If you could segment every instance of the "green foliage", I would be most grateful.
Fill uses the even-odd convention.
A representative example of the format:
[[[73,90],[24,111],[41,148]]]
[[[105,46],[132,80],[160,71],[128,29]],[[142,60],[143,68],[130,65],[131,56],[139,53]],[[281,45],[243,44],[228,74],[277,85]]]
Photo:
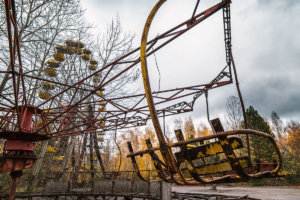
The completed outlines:
[[[270,141],[264,138],[259,136],[252,135],[251,134],[250,139],[251,148],[254,154],[254,158],[261,160],[266,161],[272,162],[273,160],[274,149],[272,143],[271,145]],[[253,106],[250,106],[246,111],[246,115],[249,128],[255,130],[263,132],[270,135],[274,138],[274,134],[271,131],[269,124],[259,115],[258,111],[253,108]]]
[[[272,135],[273,138],[274,136],[274,134],[272,133],[270,128],[268,124],[259,114],[257,110],[255,110],[253,106],[250,106],[246,111],[246,115],[249,129],[250,128],[256,130]]]

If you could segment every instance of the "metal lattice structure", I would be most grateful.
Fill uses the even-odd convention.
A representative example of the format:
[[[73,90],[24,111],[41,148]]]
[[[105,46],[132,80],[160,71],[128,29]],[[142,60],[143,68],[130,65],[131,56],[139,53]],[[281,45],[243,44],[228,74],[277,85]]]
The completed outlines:
[[[51,139],[87,134],[94,135],[98,132],[143,126],[150,118],[153,122],[160,146],[156,148],[152,147],[151,141],[147,141],[148,150],[134,153],[129,143],[130,156],[137,173],[139,174],[139,169],[135,161],[135,156],[149,153],[162,179],[166,181],[181,184],[194,184],[210,182],[235,180],[234,176],[228,175],[215,178],[202,178],[191,158],[192,154],[186,144],[217,138],[222,148],[222,152],[226,154],[228,164],[235,173],[244,180],[265,175],[272,175],[277,173],[281,166],[281,156],[273,139],[265,134],[250,130],[226,132],[204,138],[198,138],[187,142],[178,134],[179,142],[171,145],[166,142],[161,130],[158,119],[160,117],[164,117],[192,111],[196,100],[210,90],[233,83],[233,74],[237,78],[231,48],[230,0],[224,0],[212,7],[196,15],[199,2],[198,0],[191,18],[152,39],[147,42],[147,37],[152,19],[159,8],[165,1],[160,0],[150,14],[144,30],[141,48],[137,48],[99,69],[95,69],[88,75],[77,80],[72,80],[68,82],[62,82],[48,78],[56,74],[56,67],[65,60],[57,57],[55,61],[48,63],[48,71],[44,70],[49,77],[32,75],[30,71],[26,71],[22,65],[22,59],[18,37],[18,30],[15,9],[13,0],[5,0],[5,7],[7,23],[8,39],[10,54],[10,65],[6,70],[1,68],[2,79],[6,79],[8,87],[0,96],[0,137],[6,140],[3,154],[0,159],[0,173],[11,173],[13,180],[10,199],[14,198],[15,187],[23,169],[30,168],[37,158],[33,155],[34,142]],[[220,10],[223,10],[224,32],[226,59],[225,66],[211,81],[207,83],[155,92],[151,91],[146,64],[146,58],[159,50]],[[259,135],[268,139],[276,148],[279,161],[275,169],[257,175],[253,175],[239,164],[239,159],[235,155],[232,148],[228,143],[229,137],[238,134],[250,134]],[[125,96],[110,96],[105,94],[105,87],[112,83],[115,79],[134,67],[141,62],[145,87],[145,93]],[[28,104],[28,95],[31,80],[37,81],[42,85],[44,90],[39,93],[40,99],[33,105]],[[66,46],[78,50],[79,46],[83,47],[81,43],[71,44],[66,43]],[[179,147],[182,153],[174,155],[171,148]],[[96,64],[93,60],[81,55],[81,59],[89,61],[91,65]],[[154,152],[158,150],[162,152],[163,160],[159,159]],[[187,163],[188,169],[180,169],[181,162]],[[188,181],[184,173],[191,174],[193,181]],[[122,68],[117,74],[110,74],[116,68]],[[202,152],[201,148],[197,148],[197,153]],[[49,92],[52,86],[56,86],[54,90]],[[82,53],[89,56],[89,52]],[[234,142],[240,143],[237,138]],[[189,100],[179,101],[184,98]],[[241,101],[239,88],[237,86]],[[218,126],[213,126],[216,130]]]

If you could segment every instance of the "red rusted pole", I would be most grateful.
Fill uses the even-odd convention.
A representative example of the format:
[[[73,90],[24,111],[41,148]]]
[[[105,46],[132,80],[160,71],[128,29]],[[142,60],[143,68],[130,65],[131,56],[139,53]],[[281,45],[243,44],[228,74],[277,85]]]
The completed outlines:
[[[237,73],[234,61],[232,54],[232,52],[230,52],[230,55],[232,62],[233,69],[236,82],[236,86],[238,93],[238,94],[240,101],[243,115],[244,121],[244,128],[247,129],[248,129],[247,117],[246,116],[245,108],[243,100],[240,89],[239,85],[238,76],[237,78]],[[247,149],[248,153],[248,157],[251,158],[250,145],[249,136],[247,133],[246,135]]]
[[[10,174],[12,178],[12,182],[10,190],[10,192],[8,200],[14,200],[15,198],[16,187],[19,180],[22,175],[22,171],[15,171]]]

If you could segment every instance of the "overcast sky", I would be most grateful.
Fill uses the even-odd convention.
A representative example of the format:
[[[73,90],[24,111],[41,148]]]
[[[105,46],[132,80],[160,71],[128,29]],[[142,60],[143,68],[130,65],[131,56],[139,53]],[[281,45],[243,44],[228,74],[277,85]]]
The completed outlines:
[[[276,111],[282,119],[300,121],[300,0],[232,0],[231,10],[232,18],[232,36],[233,52],[238,72],[240,84],[246,107],[253,105],[261,115],[270,118],[271,111]],[[223,29],[221,11],[156,54],[161,74],[161,85],[162,89],[186,86],[204,83],[211,80],[225,65]],[[82,5],[86,12],[86,19],[95,25],[94,34],[103,32],[107,23],[118,14],[124,31],[130,31],[136,35],[135,46],[139,45],[142,31],[147,16],[157,0],[82,0]],[[159,11],[153,22],[151,29],[150,38],[176,25],[190,17],[196,0],[168,0]],[[237,95],[234,85],[230,85],[210,92],[210,106],[212,118],[221,116],[225,109],[226,98],[231,95]],[[202,97],[195,107],[196,111],[191,115],[200,118],[205,117],[204,100]],[[153,90],[157,89],[158,74],[155,65],[150,65],[152,77]],[[217,0],[202,0],[198,9],[202,10],[217,3]]]

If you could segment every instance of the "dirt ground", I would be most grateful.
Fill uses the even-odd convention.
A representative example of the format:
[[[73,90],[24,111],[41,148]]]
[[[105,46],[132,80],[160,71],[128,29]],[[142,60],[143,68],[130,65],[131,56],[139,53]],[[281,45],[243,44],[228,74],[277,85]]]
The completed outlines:
[[[243,196],[248,195],[249,197],[256,198],[264,200],[300,200],[300,188],[299,186],[291,187],[265,187],[267,186],[259,187],[244,187],[222,186],[217,186],[217,191],[214,191],[210,190],[212,186],[172,186],[172,191],[186,193],[192,193],[215,194],[229,195],[238,196]]]

